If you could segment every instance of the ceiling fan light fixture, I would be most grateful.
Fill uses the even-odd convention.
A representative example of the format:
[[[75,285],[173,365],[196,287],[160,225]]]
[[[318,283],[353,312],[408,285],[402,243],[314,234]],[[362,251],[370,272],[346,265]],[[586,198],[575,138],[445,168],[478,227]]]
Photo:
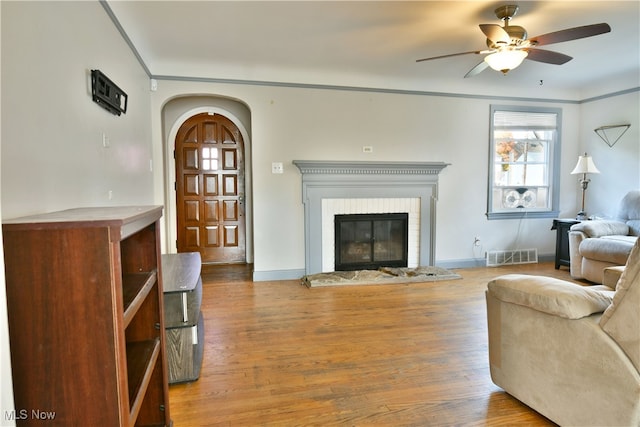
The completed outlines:
[[[484,60],[492,69],[503,72],[505,74],[509,71],[519,66],[528,54],[526,51],[518,49],[505,49],[491,54],[485,57]]]

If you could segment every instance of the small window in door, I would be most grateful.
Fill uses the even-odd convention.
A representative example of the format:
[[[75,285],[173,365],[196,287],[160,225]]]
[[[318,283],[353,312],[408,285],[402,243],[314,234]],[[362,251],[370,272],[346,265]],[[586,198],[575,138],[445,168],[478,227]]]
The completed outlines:
[[[208,147],[204,147],[202,150],[202,170],[218,170],[218,151],[216,148]]]

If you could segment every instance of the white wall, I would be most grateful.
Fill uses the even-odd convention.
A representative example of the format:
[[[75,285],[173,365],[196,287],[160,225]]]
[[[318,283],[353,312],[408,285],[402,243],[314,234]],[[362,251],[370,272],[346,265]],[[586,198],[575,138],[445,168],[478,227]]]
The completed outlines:
[[[151,190],[153,177],[149,164],[151,157],[149,79],[101,6],[98,2],[2,2],[2,122],[2,217],[7,218],[80,206],[150,204],[154,201]],[[100,69],[128,95],[128,111],[122,116],[112,115],[92,101],[90,87],[90,69]],[[102,148],[102,133],[109,138],[110,148]]]
[[[587,176],[591,181],[586,192],[586,210],[588,215],[595,215],[603,217],[615,217],[619,202],[626,193],[630,190],[640,189],[640,92],[636,92],[591,102],[587,102],[582,105],[580,117],[581,127],[580,149],[582,153],[586,152],[593,157],[594,162],[600,173]],[[631,126],[623,136],[610,148],[593,130],[601,126],[618,124],[630,124]],[[579,182],[581,175],[574,175],[573,180],[576,188],[581,188]],[[574,160],[574,167],[577,160],[577,156]],[[581,197],[581,190],[578,191],[579,197]]]
[[[561,183],[561,216],[576,216],[577,190],[568,176],[580,151],[580,105],[575,103],[543,103],[532,101],[508,102],[504,100],[473,97],[451,97],[257,85],[160,80],[157,91],[152,94],[152,123],[155,158],[161,157],[164,134],[160,116],[166,101],[182,94],[209,94],[237,99],[246,104],[251,112],[252,155],[253,159],[254,247],[256,273],[298,271],[304,268],[303,207],[301,197],[301,176],[291,161],[301,159],[399,161],[443,161],[452,164],[441,173],[437,217],[436,258],[438,263],[444,264],[481,258],[485,250],[536,247],[542,255],[552,255],[555,250],[555,234],[550,229],[552,220],[487,220],[485,215],[487,189],[489,110],[490,104],[546,105],[563,108]],[[164,201],[162,171],[155,171],[156,202]],[[281,175],[271,174],[271,162],[284,162],[285,172]],[[481,237],[483,247],[474,249],[472,244],[475,236]],[[373,146],[373,154],[362,153],[363,145]]]
[[[1,17],[1,113],[0,210],[2,219],[81,206],[144,204],[153,204],[153,175],[149,168],[152,151],[151,145],[149,79],[101,6],[98,2],[4,2],[0,3]],[[4,416],[13,409],[12,388],[7,328],[6,299],[2,248],[0,247],[0,386],[0,425],[14,424]],[[90,93],[89,74],[91,69],[100,69],[129,95],[129,108],[125,115],[118,117],[107,112],[93,102]],[[111,147],[102,148],[102,132],[109,136]],[[108,198],[108,190],[113,191],[113,199]]]

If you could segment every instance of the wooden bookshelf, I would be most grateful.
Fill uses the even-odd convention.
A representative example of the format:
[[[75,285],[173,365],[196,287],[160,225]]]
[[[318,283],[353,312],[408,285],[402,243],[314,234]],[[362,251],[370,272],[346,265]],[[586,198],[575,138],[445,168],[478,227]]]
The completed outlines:
[[[9,326],[15,406],[26,414],[46,411],[54,415],[50,425],[68,426],[72,425],[133,426],[141,425],[170,426],[163,307],[163,294],[159,239],[159,221],[162,214],[162,207],[109,207],[105,208],[83,208],[4,221],[3,228]],[[42,420],[27,416],[16,420],[17,426],[42,424]]]

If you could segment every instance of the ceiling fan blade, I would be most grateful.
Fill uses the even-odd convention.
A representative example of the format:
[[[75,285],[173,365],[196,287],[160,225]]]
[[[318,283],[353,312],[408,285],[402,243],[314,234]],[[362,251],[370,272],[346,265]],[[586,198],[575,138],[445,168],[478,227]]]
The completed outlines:
[[[482,32],[486,35],[488,39],[495,43],[503,43],[507,45],[511,43],[511,38],[504,28],[496,24],[480,24],[479,26]]]
[[[452,54],[443,55],[439,56],[420,59],[416,60],[416,62],[428,61],[429,60],[439,59],[451,57],[464,55],[469,54],[479,54],[483,52],[484,51],[467,51],[469,52],[464,52]]]
[[[533,44],[538,46],[574,40],[582,38],[594,36],[610,32],[611,30],[610,25],[604,23],[590,25],[571,28],[534,37],[529,39]]]
[[[572,57],[564,54],[552,51],[537,49],[523,49],[528,52],[528,56],[525,59],[551,64],[557,65],[561,65],[573,59]]]
[[[486,69],[489,66],[484,60],[478,64],[469,71],[464,77],[465,78],[473,77],[474,76],[480,73]]]

